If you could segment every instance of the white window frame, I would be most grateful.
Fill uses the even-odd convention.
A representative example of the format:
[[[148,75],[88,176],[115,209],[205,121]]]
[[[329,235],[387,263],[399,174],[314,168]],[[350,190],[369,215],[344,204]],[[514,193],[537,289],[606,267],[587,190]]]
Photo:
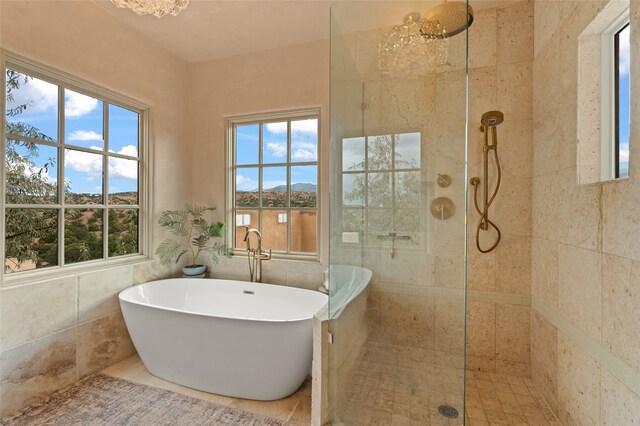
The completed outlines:
[[[251,224],[251,215],[249,214],[237,214],[235,215],[236,219],[235,227],[246,226],[250,226]],[[242,217],[241,218],[241,221],[239,221],[243,223],[238,223],[238,216]]]
[[[341,205],[340,228],[340,244],[347,247],[362,244],[371,248],[386,240],[373,239],[369,227],[369,216],[372,211],[381,210],[387,210],[391,211],[392,222],[395,226],[397,210],[404,207],[396,205],[395,188],[397,173],[410,172],[421,172],[423,166],[421,157],[419,167],[395,168],[395,136],[418,133],[422,141],[423,130],[405,130],[391,131],[370,131],[364,136],[346,137],[341,140],[341,150],[345,139],[364,138],[364,168],[360,170],[341,170],[340,201]],[[370,207],[369,202],[369,195],[368,186],[369,176],[383,173],[391,173],[392,185],[392,206],[384,208]],[[393,166],[389,169],[369,169],[369,138],[374,138],[381,136],[390,136],[392,140],[392,159]],[[365,192],[362,206],[345,206],[343,201],[344,191],[342,181],[345,175],[356,175],[364,174]],[[363,215],[363,229],[359,231],[344,231],[342,217],[345,210],[361,210]],[[419,241],[411,240],[416,245],[398,245],[395,250],[423,250],[425,246],[425,238],[420,238]],[[424,209],[424,198],[420,192],[420,207],[412,207],[412,209]],[[420,228],[416,234],[421,235],[423,224],[421,219]],[[381,238],[387,234],[379,234]],[[357,240],[353,237],[357,233]],[[393,232],[397,231],[394,227]]]
[[[64,265],[64,238],[58,238],[58,265],[45,268],[6,273],[3,264],[2,273],[4,281],[17,284],[42,279],[42,277],[53,278],[86,271],[147,261],[151,259],[151,224],[149,218],[151,207],[151,174],[149,132],[150,110],[148,106],[128,97],[119,94],[74,76],[5,50],[0,50],[0,66],[2,70],[1,83],[6,88],[6,69],[9,68],[59,86],[59,99],[58,124],[58,134],[55,142],[51,143],[35,140],[38,144],[53,146],[64,152],[65,147],[80,151],[101,154],[107,168],[109,158],[133,158],[108,152],[108,129],[105,129],[105,141],[104,150],[100,152],[86,148],[64,144],[64,113],[64,89],[68,89],[138,113],[139,114],[138,163],[138,205],[111,205],[107,202],[108,186],[107,179],[103,179],[103,204],[67,206],[63,197],[64,185],[58,185],[58,203],[37,205],[36,208],[50,208],[58,210],[58,236],[64,235],[64,212],[66,207],[87,209],[98,208],[104,211],[103,218],[103,258]],[[123,209],[136,209],[138,213],[138,253],[114,257],[108,257],[108,208]],[[0,148],[3,158],[0,165],[0,174],[3,184],[0,189],[0,220],[5,224],[5,210],[9,208],[34,207],[34,205],[6,204],[4,156],[6,151],[6,96],[2,95],[0,102],[0,108],[3,112],[0,122]],[[64,182],[64,173],[63,156],[59,156],[56,166],[58,182]],[[5,241],[4,234],[0,240],[0,251],[5,254]]]
[[[616,177],[616,130],[616,99],[615,84],[617,76],[615,74],[616,65],[615,60],[615,35],[630,22],[630,13],[628,7],[602,32],[601,37],[601,124],[600,128],[601,132],[601,165],[600,169],[601,173],[601,181],[626,179],[626,177]]]
[[[234,130],[235,126],[310,119],[318,119],[317,146],[317,154],[316,161],[306,162],[291,162],[290,129],[287,136],[288,149],[288,157],[286,162],[280,163],[266,163],[267,166],[286,166],[288,176],[291,166],[315,165],[317,169],[316,200],[316,207],[303,209],[292,207],[280,207],[267,209],[274,211],[281,210],[294,211],[299,210],[316,211],[316,253],[307,253],[290,252],[290,230],[287,235],[287,253],[281,252],[272,252],[272,258],[277,259],[298,260],[319,262],[322,251],[321,224],[321,173],[322,143],[321,126],[322,120],[320,107],[311,108],[226,117],[226,140],[225,147],[226,151],[225,178],[226,185],[225,189],[226,221],[234,226],[227,226],[226,240],[229,247],[234,247],[235,241],[235,184],[234,180],[235,162],[235,149]],[[242,256],[247,254],[245,249],[235,247],[232,254]],[[265,165],[262,161],[262,153],[260,152],[259,163],[261,168]],[[246,209],[250,210],[263,211],[263,207]],[[258,188],[261,192],[261,181]],[[271,247],[262,247],[267,250]]]

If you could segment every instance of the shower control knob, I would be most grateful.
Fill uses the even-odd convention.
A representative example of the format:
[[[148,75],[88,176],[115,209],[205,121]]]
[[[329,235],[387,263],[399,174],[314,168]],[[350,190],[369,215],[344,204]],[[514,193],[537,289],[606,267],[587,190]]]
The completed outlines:
[[[455,212],[455,208],[454,204],[450,198],[444,197],[440,197],[433,200],[431,204],[431,212],[433,216],[437,219],[441,220],[445,220],[451,218]]]
[[[451,185],[452,180],[450,176],[446,174],[438,174],[437,183],[439,187],[445,188]]]

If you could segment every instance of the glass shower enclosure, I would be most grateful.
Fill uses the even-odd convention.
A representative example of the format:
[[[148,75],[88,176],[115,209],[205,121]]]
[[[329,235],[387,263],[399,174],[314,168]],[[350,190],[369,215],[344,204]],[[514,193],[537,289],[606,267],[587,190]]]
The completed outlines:
[[[448,38],[420,34],[421,15],[438,3],[433,1],[413,2],[391,1],[367,2],[336,2],[331,12],[331,43],[330,246],[329,297],[328,393],[324,420],[330,424],[358,425],[427,424],[464,424],[465,344],[466,220],[467,43],[466,30]]]

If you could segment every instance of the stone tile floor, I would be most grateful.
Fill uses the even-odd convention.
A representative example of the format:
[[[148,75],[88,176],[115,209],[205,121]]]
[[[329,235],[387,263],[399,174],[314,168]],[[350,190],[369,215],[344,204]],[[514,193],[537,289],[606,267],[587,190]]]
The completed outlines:
[[[220,405],[232,407],[246,411],[286,421],[289,426],[310,426],[311,412],[311,380],[307,380],[296,393],[286,398],[276,401],[258,401],[235,398],[198,391],[169,382],[156,377],[147,371],[138,356],[134,355],[102,371],[103,374],[167,390],[212,402]]]
[[[338,395],[337,423],[349,426],[370,425],[390,426],[401,425],[434,425],[461,426],[461,419],[447,419],[437,412],[440,404],[449,404],[462,412],[463,369],[436,365],[434,352],[401,346],[388,346],[369,341],[344,393]]]
[[[462,418],[447,419],[438,412],[440,404],[448,404],[462,412],[462,386],[464,379],[462,369],[438,365],[436,356],[432,351],[396,346],[385,346],[368,343],[363,356],[350,382],[349,388],[338,405],[338,425],[353,426],[367,425],[402,426],[458,426],[462,425]],[[467,410],[464,425],[469,426],[502,425],[506,426],[523,425],[546,426],[560,426],[552,411],[529,379],[513,376],[466,371],[466,402]]]
[[[351,381],[350,386],[339,406],[338,413],[341,420],[335,425],[354,426],[368,425],[385,426],[461,426],[462,418],[448,419],[437,412],[440,404],[449,404],[461,411],[462,384],[464,380],[461,369],[435,365],[431,351],[394,346],[368,345]],[[516,426],[522,425],[543,426],[560,426],[553,413],[529,379],[513,376],[466,371],[466,411],[465,426],[486,426],[493,425]],[[150,374],[136,355],[102,371],[105,374],[187,395],[263,415],[287,421],[292,425],[310,425],[311,383],[308,379],[294,395],[278,401],[258,401],[246,400],[202,392],[165,381]]]
[[[529,379],[501,374],[493,374],[468,371],[467,375],[466,398],[466,426],[504,425],[509,426],[531,425],[540,426],[561,426],[551,409]]]

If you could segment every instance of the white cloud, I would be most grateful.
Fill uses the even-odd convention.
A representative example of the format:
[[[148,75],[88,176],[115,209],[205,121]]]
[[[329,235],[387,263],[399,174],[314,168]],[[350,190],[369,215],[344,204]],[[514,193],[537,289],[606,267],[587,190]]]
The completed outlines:
[[[27,108],[26,113],[33,113],[52,112],[56,110],[58,103],[58,86],[36,78],[29,78],[28,82],[24,84],[21,78],[20,89],[12,91],[14,97],[14,101],[8,105],[13,106],[27,104]],[[65,98],[65,112],[68,117],[78,117],[91,113],[98,105],[98,100],[66,89]]]
[[[271,152],[271,153],[274,157],[279,158],[286,157],[287,153],[287,148],[285,143],[278,143],[271,142],[267,143],[267,150]]]
[[[274,181],[264,181],[263,184],[263,188],[266,189],[271,189],[277,186],[279,186],[286,185],[286,181],[276,180],[272,180]]]
[[[267,123],[266,126],[268,131],[272,133],[279,134],[286,133],[287,131],[287,123],[285,122],[279,122],[275,123]]]
[[[254,190],[258,187],[258,183],[249,177],[238,174],[236,176],[236,187],[238,190],[245,191],[249,191]]]
[[[68,90],[66,90],[65,99],[65,113],[67,117],[79,117],[91,113],[98,105],[98,100],[94,98],[84,95]]]
[[[318,124],[317,119],[309,119],[305,120],[291,121],[291,134],[297,137],[292,139],[292,159],[296,160],[311,161],[316,160],[317,142],[314,141],[317,137]],[[268,142],[265,147],[275,158],[285,158],[287,153],[285,143],[281,143]],[[276,123],[267,123],[266,126],[269,132],[275,134],[286,134],[287,130],[287,122],[278,122]]]
[[[621,142],[620,144],[620,148],[619,153],[621,163],[622,162],[628,162],[629,160],[629,146],[628,142]]]
[[[123,155],[134,156],[134,157],[138,155],[137,149],[136,146],[132,145],[127,145],[123,147],[122,147],[120,151],[116,152]],[[111,150],[108,151],[111,152],[115,152],[117,151]]]
[[[293,142],[293,147],[298,148],[304,149],[315,150],[317,144],[314,142],[309,142],[299,141],[294,143]]]
[[[291,129],[292,133],[299,133],[316,134],[318,129],[317,119],[307,119],[305,120],[291,121]],[[277,122],[275,123],[267,123],[266,126],[268,131],[272,133],[278,134],[282,134],[287,132],[287,122]]]
[[[81,130],[77,130],[70,133],[68,139],[70,141],[103,141],[102,135],[101,135],[94,131]]]
[[[102,156],[97,154],[88,153],[74,150],[66,150],[65,155],[65,166],[75,171],[87,174],[87,180],[91,180],[95,177],[102,174]],[[136,161],[112,157],[109,160],[109,174],[111,178],[117,179],[136,180],[138,176],[138,166]],[[137,151],[134,146],[129,145],[122,148],[118,153],[120,154],[131,155]],[[101,149],[98,147],[92,146],[91,149]]]
[[[298,133],[317,134],[318,126],[317,119],[308,119],[306,120],[294,121],[291,123],[292,133]]]
[[[129,160],[118,158],[111,157],[109,160],[109,173],[111,178],[117,179],[136,180],[138,176],[138,171],[137,162],[133,160]]]
[[[620,58],[619,68],[620,74],[624,75],[628,75],[630,71],[630,41],[629,39],[630,29],[629,25],[625,30],[620,33],[619,38],[619,60]]]
[[[57,107],[58,97],[58,90],[57,86],[39,79],[34,78],[29,80],[25,85],[24,80],[20,78],[20,89],[11,91],[15,100],[8,105],[14,107],[20,105],[27,104],[27,108],[26,112],[43,112],[53,110]]]
[[[312,142],[298,141],[292,144],[292,149],[293,151],[292,155],[292,159],[296,160],[309,161],[314,161],[317,157],[316,153],[317,149],[317,144]]]
[[[316,159],[316,156],[315,151],[312,151],[304,149],[298,149],[293,151],[292,158],[295,160],[299,160],[312,161]]]
[[[97,154],[88,153],[74,150],[65,150],[65,167],[68,167],[73,170],[87,174],[90,176],[94,176],[102,173],[102,156]],[[101,148],[92,146],[91,149],[99,149]]]

